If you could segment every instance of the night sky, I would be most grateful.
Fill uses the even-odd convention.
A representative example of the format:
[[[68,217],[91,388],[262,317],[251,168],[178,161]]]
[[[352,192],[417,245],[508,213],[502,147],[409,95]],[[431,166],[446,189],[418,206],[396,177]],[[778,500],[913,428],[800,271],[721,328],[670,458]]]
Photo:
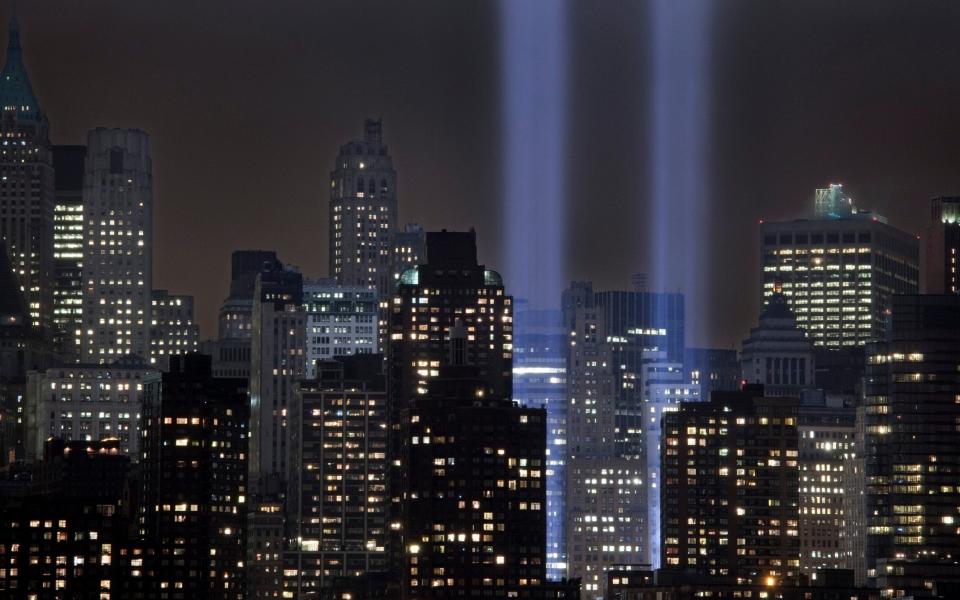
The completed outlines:
[[[506,272],[502,248],[498,13],[495,2],[328,1],[32,0],[18,4],[26,62],[35,91],[51,122],[53,143],[84,143],[87,129],[98,126],[140,127],[152,135],[156,229],[155,286],[195,295],[202,337],[215,336],[216,310],[227,292],[230,251],[242,248],[274,249],[310,277],[327,274],[327,178],[340,143],[360,134],[364,116],[379,116],[398,171],[401,219],[433,229],[477,227],[482,262]],[[708,336],[689,342],[729,347],[746,335],[759,310],[757,220],[799,217],[811,212],[813,190],[829,182],[843,182],[860,207],[878,210],[901,228],[920,235],[926,224],[929,197],[960,192],[960,2],[721,0],[715,6],[710,188],[714,219],[710,238],[684,241],[714,245],[704,270],[714,292]],[[632,272],[646,270],[648,63],[646,7],[643,2],[585,1],[571,4],[570,143],[568,150],[568,278],[591,279],[601,288],[627,287]]]

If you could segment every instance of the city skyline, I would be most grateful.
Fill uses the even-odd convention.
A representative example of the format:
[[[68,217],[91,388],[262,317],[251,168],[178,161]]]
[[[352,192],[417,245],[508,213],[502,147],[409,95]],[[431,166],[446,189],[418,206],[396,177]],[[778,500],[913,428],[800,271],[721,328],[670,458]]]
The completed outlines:
[[[270,248],[309,277],[326,276],[326,180],[339,145],[358,136],[363,117],[380,117],[397,166],[401,223],[415,220],[429,230],[478,228],[481,260],[502,266],[507,283],[512,281],[502,220],[497,6],[465,3],[455,9],[427,1],[406,7],[417,19],[393,19],[397,7],[281,4],[264,13],[248,4],[234,2],[226,22],[213,4],[194,9],[191,27],[175,27],[176,8],[85,5],[83,13],[40,2],[18,7],[26,63],[36,95],[50,118],[53,144],[80,143],[92,124],[142,128],[150,134],[155,161],[156,287],[194,294],[202,338],[213,337],[230,251],[244,247]],[[892,4],[833,8],[811,2],[777,11],[751,2],[718,6],[713,19],[713,102],[709,169],[714,199],[706,243],[741,239],[708,259],[704,275],[715,285],[734,272],[750,284],[751,269],[739,274],[737,266],[756,258],[757,221],[799,218],[808,213],[813,189],[843,181],[861,207],[877,210],[902,229],[919,236],[926,227],[926,202],[936,196],[956,194],[960,179],[949,167],[959,148],[947,133],[960,125],[948,105],[960,79],[949,76],[954,52],[937,32],[955,17],[955,8],[912,10]],[[569,81],[576,119],[571,122],[565,167],[567,224],[563,280],[591,279],[602,289],[626,289],[632,273],[650,270],[645,232],[649,218],[646,165],[647,61],[645,6],[609,3],[590,10],[571,3]],[[707,306],[704,333],[689,341],[702,346],[730,347],[738,341],[756,312],[758,299],[724,294]],[[341,19],[362,19],[376,43],[351,45],[329,23]],[[340,96],[321,93],[330,81],[342,81]],[[258,116],[266,109],[279,116],[266,125]],[[90,39],[101,23],[119,25]],[[601,225],[619,235],[590,236]],[[145,101],[153,94],[166,98],[161,104]],[[238,151],[254,141],[258,152]]]

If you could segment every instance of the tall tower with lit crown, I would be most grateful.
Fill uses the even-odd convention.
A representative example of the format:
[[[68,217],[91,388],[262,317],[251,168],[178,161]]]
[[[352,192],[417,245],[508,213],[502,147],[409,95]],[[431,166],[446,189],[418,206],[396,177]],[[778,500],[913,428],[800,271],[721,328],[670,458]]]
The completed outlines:
[[[49,139],[49,123],[35,96],[23,61],[18,22],[15,17],[10,20],[6,62],[0,75],[0,200],[0,231],[25,298],[32,325],[50,331],[53,315],[53,258],[54,176],[52,149]]]
[[[393,234],[396,228],[397,216],[396,172],[387,148],[382,139],[382,124],[380,120],[366,119],[363,138],[342,145],[330,178],[329,243],[330,274],[342,285],[376,288],[380,297],[387,297],[393,292],[394,280],[391,270]]]

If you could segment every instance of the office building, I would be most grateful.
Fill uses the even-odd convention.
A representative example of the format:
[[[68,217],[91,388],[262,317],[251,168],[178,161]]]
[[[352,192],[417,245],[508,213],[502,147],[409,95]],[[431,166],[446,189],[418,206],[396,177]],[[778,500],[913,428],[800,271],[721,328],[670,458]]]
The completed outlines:
[[[695,348],[685,348],[684,353],[683,363],[686,374],[685,380],[699,387],[701,401],[708,401],[712,391],[735,391],[740,389],[742,377],[740,360],[735,349]]]
[[[839,184],[816,192],[814,218],[780,222],[761,222],[761,256],[762,260],[761,299],[766,304],[776,291],[782,292],[796,317],[798,325],[808,333],[815,345],[833,349],[864,344],[884,337],[887,313],[893,295],[917,293],[919,283],[919,245],[917,237],[889,225],[881,215],[857,209]]]
[[[292,436],[296,442],[294,463],[299,472],[288,501],[291,545],[284,554],[284,592],[292,597],[319,597],[341,577],[361,577],[370,572],[387,570],[387,441],[388,429],[384,362],[381,354],[356,354],[318,362],[315,379],[300,383],[296,390],[297,414],[291,417]]]
[[[932,200],[931,219],[927,232],[926,265],[926,292],[932,294],[953,294],[960,293],[960,275],[958,275],[958,255],[960,255],[960,197],[939,197]]]
[[[328,361],[340,356],[377,353],[378,349],[378,303],[376,290],[365,287],[340,286],[332,278],[305,281],[303,287],[304,310],[306,314],[306,378],[313,379],[316,375],[316,361]]]
[[[942,585],[960,583],[960,487],[957,480],[960,464],[960,374],[960,297],[952,295],[902,295],[893,299],[891,321],[887,339],[868,346],[865,398],[865,434],[867,542],[867,570],[879,587],[892,596],[925,593]]]
[[[211,378],[210,357],[193,354],[172,357],[169,371],[163,375],[162,399],[145,404],[143,422],[145,436],[141,456],[143,510],[140,516],[141,534],[146,544],[155,550],[156,581],[153,592],[156,597],[174,599],[206,598],[239,600],[245,598],[244,565],[246,558],[246,540],[249,407],[245,380]]]
[[[30,372],[26,392],[26,458],[33,460],[41,458],[45,441],[51,437],[70,441],[95,442],[111,439],[116,440],[119,451],[136,462],[140,454],[141,431],[143,406],[157,398],[160,385],[160,372],[138,357],[128,356],[107,365],[95,364],[68,364]]]
[[[522,406],[530,408],[547,408],[546,482],[547,544],[547,577],[551,580],[560,580],[566,576],[566,474],[565,470],[566,448],[566,370],[567,332],[561,310],[533,309],[524,300],[515,300],[515,309],[513,367],[513,399]]]
[[[661,501],[661,553],[666,567],[709,576],[733,577],[737,583],[773,586],[797,582],[800,566],[799,525],[799,446],[797,420],[797,401],[785,398],[764,398],[761,390],[749,386],[742,392],[715,392],[710,402],[681,403],[679,410],[664,414]]]
[[[479,367],[469,365],[470,345],[487,345],[487,339],[470,339],[467,326],[459,322],[451,328],[447,344],[449,353],[428,385],[428,392],[414,397],[403,412],[401,432],[403,442],[401,519],[403,532],[401,598],[446,598],[454,594],[497,598],[528,597],[545,584],[546,500],[546,411],[542,408],[523,408],[513,403],[507,395],[495,391],[506,386],[481,376]]]
[[[751,329],[750,336],[743,341],[741,354],[742,378],[746,383],[763,385],[765,396],[787,396],[799,398],[801,390],[812,387],[814,383],[814,347],[804,330],[798,327],[795,316],[784,294],[775,292],[762,309],[758,326]]]
[[[375,288],[380,297],[386,298],[392,294],[395,283],[392,270],[392,246],[397,225],[397,175],[382,136],[382,124],[380,120],[366,119],[364,126],[364,136],[341,146],[334,168],[330,175],[329,236],[329,272],[341,285]]]
[[[652,363],[666,363],[675,375],[683,379],[679,364],[683,357],[684,306],[682,294],[614,291],[595,292],[589,283],[574,283],[563,295],[562,301],[567,338],[566,540],[569,576],[582,578],[582,594],[585,599],[603,597],[604,571],[618,564],[649,564],[651,560],[648,488],[651,482],[647,458],[647,437],[655,448],[656,436],[646,436],[644,430],[651,426],[649,418],[659,419],[661,412],[645,393],[644,371]],[[693,386],[677,386],[691,391]],[[654,407],[655,415],[645,414]]]
[[[862,509],[851,500],[864,497],[854,488],[858,474],[855,464],[859,457],[856,436],[856,409],[834,402],[828,402],[820,395],[808,394],[801,403],[798,410],[800,510],[800,568],[802,573],[813,580],[819,579],[824,572],[837,569],[854,570],[855,564],[856,537],[862,532],[863,521]]]
[[[53,256],[55,195],[53,155],[49,135],[49,122],[33,91],[23,60],[19,24],[14,16],[10,22],[6,61],[0,76],[0,94],[2,151],[0,155],[0,236],[5,240],[8,256],[19,281],[32,326],[39,328],[49,337],[53,330],[54,260]]]
[[[190,353],[199,351],[199,328],[194,321],[194,300],[193,295],[171,294],[166,290],[153,290],[151,305],[150,364],[163,371],[168,370],[170,356]]]
[[[83,199],[84,210],[83,307],[82,362],[109,364],[126,355],[133,354],[149,360],[152,281],[153,224],[152,172],[148,135],[141,130],[97,128],[89,132],[88,137]]]
[[[254,494],[283,493],[290,480],[288,469],[290,465],[289,422],[295,383],[305,377],[306,341],[305,328],[306,320],[303,304],[303,279],[301,273],[286,267],[279,270],[261,272],[257,276],[255,288],[252,323],[250,389],[251,422],[250,441],[250,485]]]
[[[86,148],[81,145],[57,145],[52,147],[55,176],[55,195],[53,241],[55,283],[53,293],[54,346],[62,356],[77,359],[80,354],[83,306],[82,268],[84,231],[83,200],[83,181],[86,158]]]

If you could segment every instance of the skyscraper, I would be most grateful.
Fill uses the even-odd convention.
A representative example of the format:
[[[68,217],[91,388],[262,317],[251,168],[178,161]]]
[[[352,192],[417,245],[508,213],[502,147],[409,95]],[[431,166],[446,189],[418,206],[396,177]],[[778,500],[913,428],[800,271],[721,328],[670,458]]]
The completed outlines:
[[[79,145],[64,146],[58,145],[53,147],[53,158],[55,173],[54,237],[53,243],[55,283],[53,303],[54,341],[56,349],[63,356],[79,358],[80,352],[83,308],[82,261],[84,249],[83,181],[86,157],[86,147]]]
[[[838,184],[816,192],[815,218],[781,222],[762,222],[761,249],[762,266],[761,299],[765,304],[775,292],[782,292],[796,316],[798,325],[805,330],[816,345],[832,349],[863,344],[869,341],[883,338],[891,297],[896,294],[917,293],[919,283],[919,245],[916,237],[889,225],[883,217],[871,212],[857,210]]]
[[[287,266],[282,269],[259,273],[256,279],[252,323],[250,389],[251,422],[250,443],[250,486],[254,494],[284,494],[289,483],[290,433],[288,425],[294,397],[294,384],[305,376],[305,315],[303,305],[303,279],[300,273]]]
[[[284,591],[294,597],[317,597],[338,578],[359,576],[387,569],[387,512],[389,505],[387,494],[387,407],[383,356],[379,354],[359,354],[323,360],[317,364],[315,379],[299,383],[295,391],[297,412],[291,415],[294,444],[295,491],[287,500],[290,516],[289,539],[294,540],[284,553]]]
[[[82,358],[85,363],[109,363],[124,355],[133,354],[149,360],[152,282],[153,226],[152,169],[148,135],[141,130],[97,128],[89,132],[88,138],[83,200],[84,207],[83,308]]]
[[[341,147],[333,170],[330,175],[329,237],[329,273],[342,285],[370,287],[377,290],[380,297],[385,298],[392,294],[394,283],[392,269],[393,238],[397,225],[397,175],[382,136],[382,124],[380,120],[366,119],[363,137],[349,142]]]
[[[663,420],[664,450],[662,461],[663,484],[661,490],[662,514],[661,539],[664,566],[704,575],[733,577],[739,583],[773,586],[797,581],[800,566],[797,401],[784,398],[764,399],[760,389],[749,389],[741,392],[717,392],[709,402],[682,403],[678,411],[666,413]]]
[[[486,346],[488,339],[469,339],[468,328],[459,322],[448,331],[449,356],[442,359],[438,375],[430,380],[427,393],[414,397],[402,412],[402,504],[403,555],[401,579],[401,598],[447,598],[455,594],[499,598],[530,597],[545,584],[546,500],[546,411],[542,408],[520,408],[509,399],[509,386],[492,380],[511,377],[496,373],[481,378],[479,368],[468,364],[469,345]]]
[[[171,294],[166,290],[153,290],[151,304],[150,363],[162,371],[167,371],[170,357],[199,351],[199,329],[194,320],[194,299],[191,295]]]
[[[737,351],[733,349],[699,348],[688,348],[684,352],[683,364],[687,375],[686,379],[691,383],[698,385],[701,401],[708,401],[712,391],[735,391],[740,389],[742,376],[741,371],[741,366]]]
[[[890,596],[926,593],[943,583],[960,584],[960,429],[960,306],[960,295],[902,295],[893,299],[891,321],[887,339],[868,346],[865,398],[865,457],[866,465],[867,571]]]
[[[926,279],[926,291],[931,294],[960,293],[960,274],[958,274],[958,260],[960,260],[960,197],[940,197],[932,199],[931,219],[927,232]]]
[[[376,290],[360,286],[339,286],[333,278],[319,280],[308,280],[304,282],[303,297],[306,316],[306,379],[314,379],[316,375],[316,360],[328,361],[340,356],[378,353],[378,319],[379,309]]]
[[[407,223],[403,229],[394,233],[392,245],[392,266],[394,282],[394,287],[399,281],[400,277],[406,269],[415,267],[421,263],[425,257],[425,233],[422,227],[415,223]]]
[[[10,22],[6,62],[0,75],[0,93],[2,150],[0,154],[0,233],[5,241],[8,255],[21,286],[33,326],[41,328],[48,335],[52,333],[54,272],[53,262],[54,218],[54,171],[52,150],[49,138],[49,122],[34,93],[24,64],[18,22],[14,16]]]
[[[246,558],[247,476],[249,410],[245,381],[237,379],[212,379],[208,355],[172,356],[169,372],[163,374],[162,397],[144,407],[143,425],[145,434],[141,457],[143,509],[141,513],[141,534],[155,552],[156,573],[152,597],[184,600],[198,598],[241,600],[245,598],[243,565]]]

